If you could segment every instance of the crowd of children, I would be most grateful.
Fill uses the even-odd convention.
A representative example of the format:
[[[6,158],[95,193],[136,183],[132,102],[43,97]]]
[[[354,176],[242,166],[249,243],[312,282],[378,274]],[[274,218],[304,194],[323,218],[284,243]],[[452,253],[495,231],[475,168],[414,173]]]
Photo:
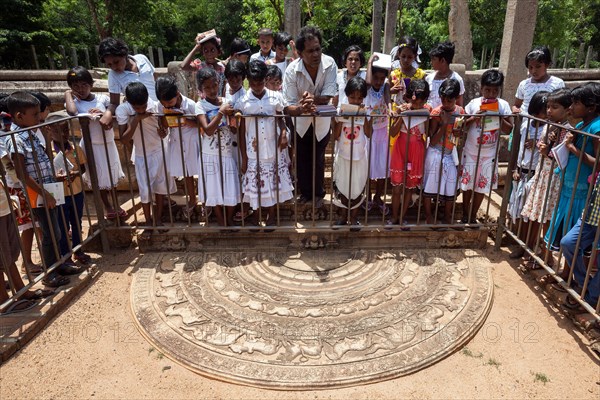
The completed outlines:
[[[407,209],[422,195],[426,223],[436,230],[438,204],[442,205],[443,223],[452,226],[456,196],[462,192],[462,223],[474,223],[484,197],[498,187],[498,143],[500,135],[512,132],[515,112],[536,118],[522,118],[519,152],[508,213],[532,247],[543,238],[543,251],[557,251],[562,238],[576,223],[584,210],[599,141],[567,131],[576,122],[578,129],[595,135],[599,132],[600,91],[595,83],[568,91],[560,79],[549,75],[550,53],[546,47],[536,47],[524,58],[530,76],[519,85],[513,107],[500,97],[505,76],[495,68],[482,73],[480,95],[463,107],[464,83],[460,75],[451,69],[455,46],[449,42],[437,44],[429,53],[434,72],[427,74],[419,66],[421,49],[415,37],[402,37],[392,53],[392,65],[382,68],[375,54],[367,61],[361,48],[353,44],[344,51],[341,70],[337,74],[335,96],[315,98],[305,92],[298,104],[290,104],[284,95],[288,66],[298,73],[309,73],[314,66],[299,67],[298,53],[305,51],[305,40],[298,39],[298,49],[290,34],[263,29],[258,32],[259,51],[253,55],[244,39],[233,39],[227,60],[220,60],[223,51],[220,39],[213,33],[199,34],[181,69],[194,71],[198,97],[197,102],[181,94],[173,77],[154,78],[154,68],[144,55],[129,55],[126,43],[109,37],[99,45],[99,55],[109,68],[109,96],[93,93],[93,78],[83,66],[69,70],[66,79],[70,89],[65,93],[65,106],[69,115],[89,114],[92,150],[71,141],[67,125],[59,122],[51,133],[52,145],[36,130],[27,130],[40,122],[41,101],[29,93],[15,92],[5,101],[13,123],[9,130],[23,130],[3,143],[19,177],[9,184],[15,195],[24,191],[20,183],[43,199],[44,208],[32,207],[41,232],[43,261],[48,266],[70,249],[66,239],[70,229],[72,248],[80,243],[83,185],[90,182],[85,163],[92,151],[98,183],[107,219],[123,217],[126,213],[113,201],[116,184],[124,178],[111,121],[116,116],[121,142],[134,144],[131,153],[146,225],[161,226],[166,196],[175,192],[174,178],[183,178],[186,197],[183,214],[188,221],[199,202],[214,214],[219,225],[228,228],[255,210],[250,225],[276,226],[276,205],[292,199],[295,191],[290,165],[296,149],[292,149],[293,116],[315,111],[317,104],[332,103],[339,114],[331,123],[335,149],[333,168],[333,199],[340,211],[336,225],[350,225],[352,230],[359,229],[358,209],[378,208],[389,226],[398,225],[407,228]],[[52,196],[42,184],[63,180],[68,199],[59,217]],[[569,151],[566,166],[558,168],[552,150],[562,144]],[[48,277],[46,283],[55,287],[66,283],[61,274]],[[22,220],[24,243],[35,226]],[[76,264],[66,263],[61,266],[63,275],[76,271]],[[88,262],[89,258],[82,251],[74,252],[75,261]],[[58,241],[61,255],[52,250],[52,237]],[[32,269],[38,268],[25,253],[24,262]],[[536,268],[533,259],[523,259],[526,268]],[[391,185],[391,202],[386,202],[386,184]],[[141,235],[147,238],[154,232],[148,229]],[[297,165],[298,175],[307,166]],[[298,187],[306,198],[307,188]],[[203,59],[193,59],[199,51]]]

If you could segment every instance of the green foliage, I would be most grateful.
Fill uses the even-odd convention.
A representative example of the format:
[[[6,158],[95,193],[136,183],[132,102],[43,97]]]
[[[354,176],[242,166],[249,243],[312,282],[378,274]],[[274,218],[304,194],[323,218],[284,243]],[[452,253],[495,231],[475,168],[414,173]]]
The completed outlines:
[[[56,54],[59,46],[93,49],[102,37],[111,36],[121,37],[132,47],[144,49],[148,46],[162,47],[167,60],[177,58],[182,59],[192,46],[196,33],[215,28],[223,41],[223,57],[228,56],[228,45],[235,36],[243,37],[257,49],[257,31],[264,26],[276,31],[284,28],[284,0],[23,0],[4,0],[0,22],[0,65],[4,68],[31,68],[30,45],[35,44],[40,62],[43,66],[49,48]],[[564,49],[570,46],[572,61],[576,58],[579,43],[596,44],[600,39],[600,0],[537,0],[539,8],[534,42],[563,50],[560,54],[564,58]],[[371,39],[372,0],[303,0],[302,5],[302,25],[317,25],[323,31],[324,51],[338,60],[346,46],[356,44],[369,52]],[[448,22],[449,0],[403,0],[400,9],[398,37],[406,34],[417,38],[422,48],[423,67],[429,67],[427,52],[437,43],[448,39]],[[475,65],[484,47],[490,52],[495,49],[498,58],[502,39],[506,0],[469,0]],[[592,60],[592,65],[597,65],[598,60]]]

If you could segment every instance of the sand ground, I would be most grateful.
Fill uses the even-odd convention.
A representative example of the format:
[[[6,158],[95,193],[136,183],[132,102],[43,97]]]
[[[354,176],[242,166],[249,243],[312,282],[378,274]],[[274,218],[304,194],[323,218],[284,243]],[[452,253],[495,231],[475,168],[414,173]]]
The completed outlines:
[[[535,283],[519,274],[506,260],[507,249],[500,252],[488,251],[495,287],[494,305],[485,325],[466,347],[434,365],[414,374],[379,383],[336,390],[292,392],[271,391],[225,383],[197,375],[164,356],[144,339],[135,327],[129,304],[131,273],[140,256],[135,248],[115,255],[105,255],[98,261],[99,272],[88,288],[21,351],[0,367],[0,398],[41,399],[91,398],[98,399],[184,399],[284,399],[424,399],[487,399],[491,398],[600,399],[600,362],[586,347],[587,341],[565,317],[531,288]]]

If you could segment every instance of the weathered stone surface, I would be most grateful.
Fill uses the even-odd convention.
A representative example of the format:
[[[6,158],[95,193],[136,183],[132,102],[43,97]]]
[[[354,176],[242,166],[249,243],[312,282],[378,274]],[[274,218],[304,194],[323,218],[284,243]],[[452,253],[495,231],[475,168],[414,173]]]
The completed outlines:
[[[278,249],[198,253],[158,253],[143,255],[132,283],[131,298],[133,312],[141,332],[164,354],[198,373],[231,382],[275,389],[302,390],[357,385],[412,373],[440,360],[465,344],[483,324],[491,307],[493,286],[486,257],[472,250],[420,251],[380,250],[313,250],[290,252]]]

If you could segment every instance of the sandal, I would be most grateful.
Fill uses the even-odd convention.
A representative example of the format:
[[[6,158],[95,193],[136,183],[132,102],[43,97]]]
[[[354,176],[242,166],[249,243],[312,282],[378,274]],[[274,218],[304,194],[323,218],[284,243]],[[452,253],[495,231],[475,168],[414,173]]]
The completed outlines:
[[[90,263],[92,259],[89,255],[84,253],[85,252],[75,252],[73,256],[75,260],[84,264],[88,264]]]
[[[382,215],[387,216],[390,214],[390,208],[384,203],[376,203]]]
[[[519,268],[522,272],[527,273],[535,270],[542,269],[542,266],[536,261],[533,258],[529,257],[527,259],[523,260],[524,261],[520,264]]]
[[[146,229],[144,230],[143,230],[139,237],[140,241],[141,240],[147,241],[150,240],[150,239],[152,235],[152,230]]]
[[[54,294],[55,292],[54,290],[46,289],[38,289],[28,294],[30,295],[25,295],[24,294],[23,299],[28,300],[40,300],[40,299],[48,297]]]
[[[70,279],[67,277],[62,276],[58,274],[54,274],[53,276],[48,276],[42,280],[42,282],[45,286],[57,288],[58,287],[66,285],[70,283]]]
[[[21,267],[21,272],[25,274],[30,273],[34,276],[36,276],[44,272],[43,266],[39,264],[30,264],[26,266],[24,263]]]
[[[39,304],[36,300],[25,299],[21,299],[14,302],[10,305],[4,310],[0,311],[0,315],[5,315],[17,313],[27,311],[33,308]]]
[[[194,206],[187,205],[182,208],[182,214],[185,219],[190,219],[192,216],[195,210],[195,206]]]
[[[119,218],[127,218],[128,216],[128,215],[127,211],[124,210],[120,208],[117,214]]]
[[[118,215],[116,211],[112,210],[114,211],[106,212],[105,214],[105,218],[109,220],[113,220],[117,218]]]
[[[246,209],[246,211],[243,215],[242,212],[243,211],[237,211],[233,217],[233,220],[236,222],[240,222],[244,220],[253,214],[253,210],[251,209]],[[209,213],[207,216],[207,218],[209,214],[210,215]],[[212,207],[211,210],[212,212]]]
[[[587,312],[584,307],[570,296],[567,296],[561,304],[561,305],[567,312],[574,313],[578,314]]]

